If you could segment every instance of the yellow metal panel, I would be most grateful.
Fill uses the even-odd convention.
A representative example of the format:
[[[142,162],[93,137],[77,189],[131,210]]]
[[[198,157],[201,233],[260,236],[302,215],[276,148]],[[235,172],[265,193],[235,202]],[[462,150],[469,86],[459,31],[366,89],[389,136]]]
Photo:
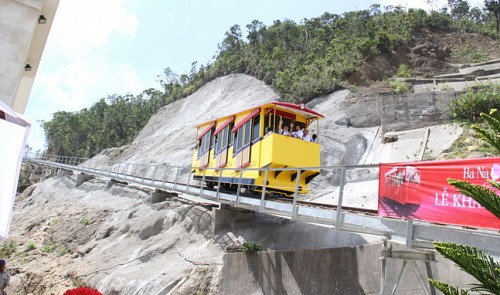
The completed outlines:
[[[278,134],[272,134],[272,144],[266,142],[266,147],[262,149],[262,158],[269,160],[268,154],[271,154],[271,158],[269,162],[273,162],[274,165],[278,165],[292,167],[316,167],[320,166],[320,144],[309,142],[299,139]]]

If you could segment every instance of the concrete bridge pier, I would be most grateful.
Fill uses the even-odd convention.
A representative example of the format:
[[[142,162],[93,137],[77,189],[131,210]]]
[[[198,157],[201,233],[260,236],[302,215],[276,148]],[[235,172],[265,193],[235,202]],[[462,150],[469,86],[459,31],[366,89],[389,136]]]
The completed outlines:
[[[150,195],[150,202],[151,204],[165,201],[166,199],[178,196],[178,194],[173,192],[169,192],[157,189],[154,190],[156,191],[151,192]]]
[[[40,179],[40,182],[42,182],[51,177],[55,175],[56,175],[56,168],[50,168],[46,169],[43,169],[42,175]]]
[[[91,179],[96,178],[92,175],[87,174],[83,173],[81,173],[77,175],[77,178],[75,183],[75,187],[79,187],[81,185],[85,182]]]
[[[57,169],[57,171],[56,175],[59,177],[64,176],[68,176],[73,175],[73,171],[72,170],[62,169],[64,168],[61,168]]]
[[[212,214],[211,231],[213,235],[214,235],[223,230],[226,231],[231,231],[237,227],[237,225],[248,222],[255,218],[255,212],[249,210],[233,207],[225,204],[221,204],[219,208],[212,208]]]

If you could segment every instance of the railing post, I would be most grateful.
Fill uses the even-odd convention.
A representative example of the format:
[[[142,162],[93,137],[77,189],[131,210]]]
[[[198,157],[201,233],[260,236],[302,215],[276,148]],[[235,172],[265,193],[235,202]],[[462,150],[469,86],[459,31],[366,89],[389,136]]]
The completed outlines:
[[[413,243],[413,221],[411,218],[407,220],[406,240],[406,242],[405,243],[407,248],[411,248]]]
[[[193,168],[192,166],[189,172],[187,181],[186,188],[185,192],[188,193],[189,191],[190,182],[193,169]]]
[[[241,185],[242,179],[243,169],[240,169],[239,182],[238,180],[237,193],[235,203],[237,206],[239,203],[240,195]]]
[[[155,182],[155,178],[158,166],[159,165],[155,165],[154,171],[153,174],[151,183],[153,184]]]
[[[301,169],[297,169],[297,175],[296,179],[294,196],[293,203],[292,212],[291,216],[292,220],[296,218],[297,216],[297,209],[298,193],[300,182],[301,173]]]
[[[175,177],[174,182],[174,188],[177,188],[178,179],[180,170],[180,166],[176,166],[177,168]]]
[[[133,167],[132,170],[132,174],[131,174],[133,178],[133,180],[134,182],[136,178],[136,174],[137,164],[133,163],[131,163]]]
[[[203,192],[203,183],[205,180],[205,179],[207,168],[205,168],[203,173],[202,180],[200,186],[199,196],[200,198]]]
[[[146,173],[148,169],[148,165],[144,164],[143,165],[144,170],[142,178],[142,183],[146,183],[145,182]]]
[[[342,227],[341,214],[342,210],[343,194],[345,183],[345,166],[342,166],[341,169],[341,177],[339,191],[339,197],[337,207],[337,213],[336,217],[335,226],[336,229],[340,229]]]
[[[167,166],[165,162],[165,167],[164,172],[162,178],[162,187],[166,187],[165,186],[166,181],[167,175],[168,164]]]
[[[217,187],[216,196],[216,200],[219,201],[220,195],[220,189],[221,179],[223,171],[223,168],[220,169],[220,170],[218,182]]]
[[[266,168],[265,170],[264,181],[262,187],[261,202],[259,210],[260,213],[262,213],[265,207],[265,196],[267,185],[269,170],[269,168]]]

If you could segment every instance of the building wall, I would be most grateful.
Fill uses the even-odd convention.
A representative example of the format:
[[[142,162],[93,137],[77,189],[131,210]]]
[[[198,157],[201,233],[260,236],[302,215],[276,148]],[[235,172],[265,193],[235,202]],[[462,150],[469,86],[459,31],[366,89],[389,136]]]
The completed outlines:
[[[0,65],[0,100],[19,113],[24,113],[34,80],[51,26],[60,0],[0,0]],[[38,24],[38,17],[43,14],[48,21],[44,24]],[[26,64],[30,64],[32,71],[25,71]]]

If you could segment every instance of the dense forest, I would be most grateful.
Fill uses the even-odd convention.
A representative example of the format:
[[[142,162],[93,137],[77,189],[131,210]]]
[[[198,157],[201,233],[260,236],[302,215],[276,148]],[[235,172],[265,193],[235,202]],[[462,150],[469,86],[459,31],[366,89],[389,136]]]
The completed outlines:
[[[326,13],[313,19],[304,19],[299,23],[289,20],[277,20],[269,27],[256,19],[246,26],[245,34],[240,25],[234,25],[226,33],[212,62],[202,65],[192,62],[190,74],[177,75],[168,67],[157,78],[161,89],[147,89],[138,95],[111,95],[100,100],[89,108],[76,112],[55,112],[51,121],[41,123],[45,132],[47,148],[46,153],[73,156],[90,157],[109,147],[116,147],[130,143],[151,117],[161,107],[191,94],[211,80],[233,73],[244,73],[255,77],[274,87],[284,101],[297,102],[307,102],[316,97],[330,93],[338,89],[349,87],[345,79],[365,62],[378,55],[394,51],[418,29],[430,28],[446,32],[474,32],[494,38],[499,37],[500,17],[500,0],[494,1],[485,0],[483,8],[473,7],[465,0],[449,0],[446,7],[428,12],[420,9],[409,9],[399,6],[380,7],[377,3],[366,10],[347,12],[341,15]]]

